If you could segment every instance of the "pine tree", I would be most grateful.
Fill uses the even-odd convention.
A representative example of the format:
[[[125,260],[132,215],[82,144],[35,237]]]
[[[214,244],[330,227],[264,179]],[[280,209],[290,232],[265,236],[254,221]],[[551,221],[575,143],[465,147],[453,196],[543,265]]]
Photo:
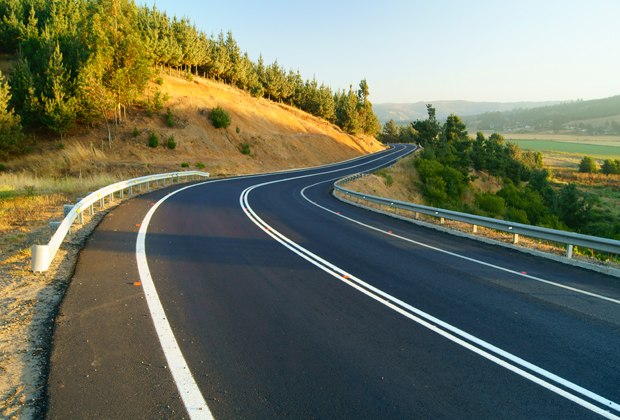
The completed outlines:
[[[351,86],[348,94],[342,93],[339,97],[339,103],[336,111],[337,125],[345,131],[351,134],[356,134],[359,127],[359,116],[357,110],[358,99]]]
[[[398,135],[398,129],[396,125],[395,124],[393,119],[390,119],[383,127],[383,133],[388,136],[393,137],[397,137]]]
[[[4,80],[0,71],[0,152],[5,154],[8,161],[8,154],[22,151],[23,147],[23,141],[25,137],[23,133],[19,115],[15,114],[13,109],[8,108],[11,97],[8,84]]]
[[[268,99],[277,100],[281,97],[283,80],[283,73],[278,64],[276,59],[274,63],[267,66],[265,73],[265,92],[268,96]]]

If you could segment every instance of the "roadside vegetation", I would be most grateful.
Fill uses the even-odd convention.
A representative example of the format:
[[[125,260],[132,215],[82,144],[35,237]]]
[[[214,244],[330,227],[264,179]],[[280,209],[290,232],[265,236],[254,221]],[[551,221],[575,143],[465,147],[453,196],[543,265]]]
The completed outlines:
[[[429,118],[411,123],[408,127],[396,127],[389,123],[385,125],[381,136],[383,140],[415,142],[424,148],[407,165],[411,173],[410,179],[399,177],[399,181],[409,183],[408,189],[415,189],[423,197],[421,204],[527,224],[620,240],[620,161],[606,160],[601,169],[591,157],[583,157],[579,170],[569,169],[553,170],[543,165],[542,153],[522,149],[516,144],[505,140],[501,134],[495,133],[488,137],[479,132],[474,140],[470,137],[462,120],[457,115],[450,115],[443,125],[435,119],[433,105],[428,105]],[[375,173],[384,178],[387,185],[391,169],[384,169]]]
[[[192,82],[199,76],[219,81],[241,89],[256,97],[290,105],[337,125],[348,133],[372,136],[381,128],[368,100],[369,88],[365,79],[359,83],[359,88],[335,91],[314,79],[304,79],[299,72],[288,71],[277,62],[265,65],[262,56],[254,63],[237,43],[231,32],[216,37],[198,29],[186,18],[170,18],[156,7],[140,6],[127,0],[111,2],[100,0],[81,2],[62,0],[52,2],[23,0],[2,0],[0,4],[0,53],[13,57],[11,69],[0,80],[0,155],[7,163],[10,156],[28,153],[36,139],[55,138],[61,148],[67,135],[102,121],[107,128],[107,149],[112,149],[118,125],[126,119],[128,109],[142,107],[150,117],[164,109],[167,98],[158,87],[164,85],[163,72],[175,73]],[[169,106],[164,118],[167,125],[174,128],[178,122]]]

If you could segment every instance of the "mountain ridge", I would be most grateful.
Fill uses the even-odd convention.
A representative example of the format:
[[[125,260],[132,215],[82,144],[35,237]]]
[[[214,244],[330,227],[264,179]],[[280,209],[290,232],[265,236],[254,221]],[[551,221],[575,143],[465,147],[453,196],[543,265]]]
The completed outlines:
[[[426,104],[432,104],[436,111],[437,119],[441,120],[453,113],[461,116],[465,116],[481,114],[486,112],[507,111],[522,108],[534,108],[570,102],[570,100],[559,101],[528,101],[506,102],[479,102],[463,100],[439,100],[435,101],[420,101],[412,103],[383,103],[373,104],[373,110],[383,125],[391,119],[398,125],[406,124],[417,119],[423,119],[427,118]]]

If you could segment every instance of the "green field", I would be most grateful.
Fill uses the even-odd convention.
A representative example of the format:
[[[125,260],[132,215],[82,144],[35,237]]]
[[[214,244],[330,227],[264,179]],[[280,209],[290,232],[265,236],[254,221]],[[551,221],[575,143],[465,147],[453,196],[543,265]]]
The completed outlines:
[[[551,151],[574,154],[586,155],[601,159],[620,159],[620,147],[586,144],[581,143],[552,141],[546,140],[508,140],[514,143],[516,143],[523,149],[530,149],[534,151]]]

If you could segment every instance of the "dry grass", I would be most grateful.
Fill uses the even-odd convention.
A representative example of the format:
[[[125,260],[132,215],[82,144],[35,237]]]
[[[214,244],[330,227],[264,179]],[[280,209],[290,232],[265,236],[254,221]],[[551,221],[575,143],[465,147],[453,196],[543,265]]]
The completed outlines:
[[[620,175],[611,175],[599,174],[581,173],[575,170],[563,168],[558,168],[553,171],[553,177],[559,181],[569,183],[574,183],[586,185],[611,186],[620,186]]]

